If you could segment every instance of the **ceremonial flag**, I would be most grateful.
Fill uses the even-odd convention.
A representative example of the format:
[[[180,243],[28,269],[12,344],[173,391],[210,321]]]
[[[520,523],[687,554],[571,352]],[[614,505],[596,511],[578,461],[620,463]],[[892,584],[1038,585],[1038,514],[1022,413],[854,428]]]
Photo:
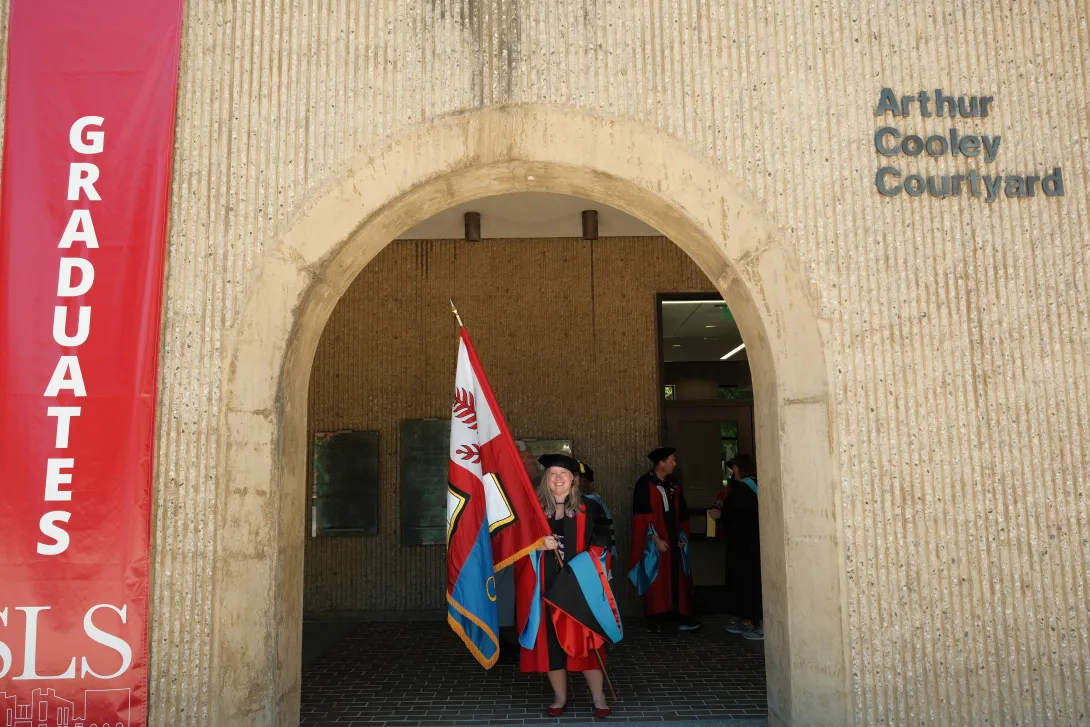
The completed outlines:
[[[541,546],[550,529],[507,426],[464,326],[461,330],[452,410],[447,505],[448,538],[447,581],[448,622],[485,669],[495,665],[499,652],[495,572]]]

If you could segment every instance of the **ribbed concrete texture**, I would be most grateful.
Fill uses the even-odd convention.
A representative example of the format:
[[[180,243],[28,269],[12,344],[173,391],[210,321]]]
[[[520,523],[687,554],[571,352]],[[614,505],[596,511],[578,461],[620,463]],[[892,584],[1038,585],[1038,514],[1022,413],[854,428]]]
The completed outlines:
[[[210,591],[217,504],[223,496],[226,409],[221,393],[233,327],[270,243],[330,175],[352,157],[437,117],[498,105],[538,104],[625,119],[675,139],[713,161],[771,218],[801,270],[827,333],[836,395],[834,436],[839,459],[854,718],[857,724],[1075,724],[1090,721],[1090,500],[1090,232],[1089,5],[1083,0],[1008,2],[697,1],[517,0],[295,0],[190,0],[186,5],[162,348],[151,652],[153,725],[208,725],[211,646]],[[1040,175],[1062,165],[1066,197],[1010,199],[880,197],[872,184],[876,170],[886,162],[909,171]],[[909,132],[1001,135],[997,159],[879,157],[871,138],[885,122]],[[995,97],[988,119],[963,119],[874,116],[880,88],[913,95],[926,88]]]
[[[334,309],[315,355],[309,399],[309,432],[343,429],[377,430],[380,434],[380,527],[377,535],[307,538],[304,609],[309,612],[442,610],[445,606],[446,552],[442,546],[401,547],[400,423],[403,419],[448,418],[458,330],[446,300],[454,296],[512,432],[518,436],[572,439],[576,455],[594,467],[597,487],[611,506],[622,542],[628,533],[632,484],[649,466],[644,454],[656,445],[660,430],[657,388],[656,292],[712,292],[711,283],[678,247],[664,238],[609,238],[591,242],[576,239],[394,242],[364,269]]]

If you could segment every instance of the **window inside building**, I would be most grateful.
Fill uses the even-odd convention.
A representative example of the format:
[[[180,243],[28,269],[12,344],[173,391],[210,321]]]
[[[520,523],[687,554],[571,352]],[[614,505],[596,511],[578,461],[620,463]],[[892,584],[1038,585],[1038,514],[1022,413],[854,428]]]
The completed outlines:
[[[737,384],[720,384],[718,390],[718,399],[729,400],[752,400],[752,388],[749,386],[741,386]]]

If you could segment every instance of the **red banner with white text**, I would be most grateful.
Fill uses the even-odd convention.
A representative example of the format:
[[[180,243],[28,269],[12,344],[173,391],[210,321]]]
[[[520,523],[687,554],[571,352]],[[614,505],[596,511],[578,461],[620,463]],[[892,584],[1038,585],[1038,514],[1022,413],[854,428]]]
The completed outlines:
[[[147,722],[148,600],[152,466],[163,268],[180,48],[182,0],[11,0],[2,178],[0,182],[0,724],[66,726],[79,724],[142,727]]]

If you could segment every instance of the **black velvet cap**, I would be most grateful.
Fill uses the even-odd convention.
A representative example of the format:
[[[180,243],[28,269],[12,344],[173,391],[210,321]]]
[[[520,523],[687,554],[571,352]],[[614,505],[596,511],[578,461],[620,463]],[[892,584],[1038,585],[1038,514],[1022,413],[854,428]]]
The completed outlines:
[[[592,468],[584,463],[579,462],[580,474],[589,482],[594,482],[594,474]]]
[[[668,458],[676,452],[676,449],[671,447],[661,447],[654,450],[647,455],[648,459],[650,459],[653,464],[657,464],[662,461]]]
[[[546,454],[539,456],[538,461],[545,470],[552,467],[561,467],[568,470],[574,475],[580,474],[580,463],[576,460],[566,455],[557,453],[558,454]]]

